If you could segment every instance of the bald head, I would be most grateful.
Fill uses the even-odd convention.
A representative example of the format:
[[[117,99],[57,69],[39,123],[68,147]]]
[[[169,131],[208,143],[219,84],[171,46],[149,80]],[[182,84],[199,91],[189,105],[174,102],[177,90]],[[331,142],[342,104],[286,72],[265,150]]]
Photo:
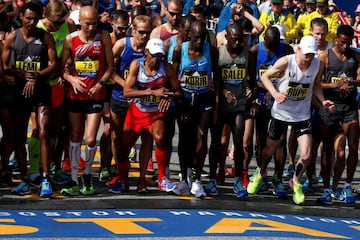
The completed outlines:
[[[85,6],[80,9],[79,17],[79,21],[81,21],[81,19],[95,19],[93,18],[97,19],[98,18],[97,11],[94,7],[90,6]]]

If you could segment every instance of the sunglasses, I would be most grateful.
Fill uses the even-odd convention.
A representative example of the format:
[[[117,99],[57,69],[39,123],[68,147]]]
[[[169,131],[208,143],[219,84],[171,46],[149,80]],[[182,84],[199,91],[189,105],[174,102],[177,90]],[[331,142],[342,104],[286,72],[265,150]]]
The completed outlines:
[[[141,35],[149,34],[152,32],[148,30],[137,30],[137,32]]]
[[[168,10],[168,12],[172,17],[175,16],[179,16],[183,14],[180,12],[172,12]]]
[[[122,25],[118,25],[116,26],[118,30],[127,30],[129,27],[130,26]]]

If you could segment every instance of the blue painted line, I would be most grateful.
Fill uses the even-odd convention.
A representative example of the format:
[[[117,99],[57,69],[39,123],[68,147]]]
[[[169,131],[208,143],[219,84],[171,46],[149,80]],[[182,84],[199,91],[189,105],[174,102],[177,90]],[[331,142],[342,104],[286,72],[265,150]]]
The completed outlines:
[[[203,237],[218,236],[265,237],[323,239],[360,239],[360,219],[333,218],[310,216],[252,212],[223,210],[151,209],[153,210],[135,209],[100,210],[55,210],[37,211],[0,210],[0,238],[16,237],[37,238],[108,238],[131,237]]]

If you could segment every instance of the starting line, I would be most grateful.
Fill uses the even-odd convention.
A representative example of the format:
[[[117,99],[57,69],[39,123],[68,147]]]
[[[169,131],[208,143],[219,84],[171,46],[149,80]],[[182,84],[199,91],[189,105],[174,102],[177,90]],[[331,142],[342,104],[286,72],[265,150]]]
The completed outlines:
[[[265,237],[323,239],[360,239],[360,219],[336,218],[330,218],[311,216],[265,213],[240,211],[214,210],[158,209],[120,209],[100,210],[86,210],[34,211],[0,210],[0,238],[16,237],[37,238],[97,238],[156,237],[207,237],[218,236]]]

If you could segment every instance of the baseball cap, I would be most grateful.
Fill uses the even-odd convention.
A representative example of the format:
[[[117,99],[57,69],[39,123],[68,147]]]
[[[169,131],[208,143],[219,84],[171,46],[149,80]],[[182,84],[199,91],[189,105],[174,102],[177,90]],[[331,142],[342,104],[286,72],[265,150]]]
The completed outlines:
[[[303,54],[307,54],[311,53],[316,54],[317,52],[317,44],[315,38],[311,36],[304,36],[301,40],[299,45],[301,49]]]
[[[75,25],[79,25],[80,24],[79,22],[79,18],[80,10],[75,10],[71,12],[69,16],[69,18],[70,18],[74,21]]]
[[[283,0],[271,0],[272,3],[283,4]]]
[[[147,43],[145,49],[148,49],[151,55],[160,55],[164,56],[165,54],[164,48],[164,44],[162,40],[158,38],[151,38]]]
[[[328,4],[328,0],[316,0],[316,5],[319,6],[327,6]]]
[[[355,12],[356,13],[360,13],[360,4],[358,4],[356,9]]]
[[[306,0],[305,4],[306,3],[313,4],[316,4],[316,0]]]

